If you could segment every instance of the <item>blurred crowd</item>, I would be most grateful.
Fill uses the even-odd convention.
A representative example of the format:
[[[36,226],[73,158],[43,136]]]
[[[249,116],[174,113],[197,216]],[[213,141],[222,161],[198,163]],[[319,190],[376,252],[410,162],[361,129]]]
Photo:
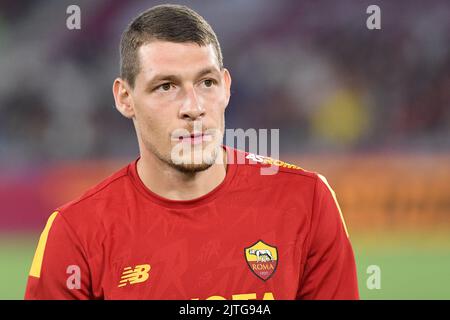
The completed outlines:
[[[381,30],[369,30],[366,25],[368,1],[328,1],[219,0],[213,1],[172,1],[188,5],[204,16],[216,31],[224,53],[224,63],[233,77],[231,101],[226,113],[226,128],[280,128],[280,152],[412,150],[427,151],[450,151],[450,2],[446,0],[424,1],[376,1],[381,9]],[[137,153],[137,144],[132,123],[121,116],[114,108],[111,86],[119,71],[119,42],[121,33],[131,19],[141,11],[160,2],[156,1],[85,0],[75,1],[0,0],[0,163],[46,162],[50,160],[102,158],[132,156]],[[66,25],[66,7],[77,3],[81,9],[81,30],[67,30]]]

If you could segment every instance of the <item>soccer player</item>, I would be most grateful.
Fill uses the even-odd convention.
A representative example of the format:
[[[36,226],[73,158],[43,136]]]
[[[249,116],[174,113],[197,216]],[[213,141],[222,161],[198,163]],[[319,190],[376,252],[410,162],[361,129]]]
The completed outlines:
[[[50,217],[40,237],[30,271],[25,295],[25,299],[359,299],[354,257],[345,224],[334,194],[324,177],[278,160],[247,153],[222,145],[224,130],[224,112],[230,98],[231,77],[229,71],[223,66],[220,45],[212,28],[200,15],[185,6],[163,5],[151,8],[135,18],[124,32],[121,41],[121,76],[114,81],[113,92],[118,111],[125,117],[132,120],[136,131],[140,153],[137,159],[88,191],[78,199],[58,208]],[[270,165],[279,168],[276,174],[262,174],[262,169]],[[244,164],[236,160],[244,158]]]

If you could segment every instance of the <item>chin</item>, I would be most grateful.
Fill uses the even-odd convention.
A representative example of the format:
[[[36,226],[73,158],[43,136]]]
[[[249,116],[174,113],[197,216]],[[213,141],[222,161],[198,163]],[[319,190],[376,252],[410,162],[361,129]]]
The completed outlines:
[[[171,160],[170,162],[171,166],[182,172],[192,173],[199,172],[206,170],[216,163],[219,154],[217,148],[211,148],[211,146],[206,147],[192,148],[185,149],[179,154],[172,154]]]
[[[187,173],[191,174],[204,171],[208,169],[213,165],[208,163],[196,164],[179,164],[171,163],[172,167],[183,173]]]

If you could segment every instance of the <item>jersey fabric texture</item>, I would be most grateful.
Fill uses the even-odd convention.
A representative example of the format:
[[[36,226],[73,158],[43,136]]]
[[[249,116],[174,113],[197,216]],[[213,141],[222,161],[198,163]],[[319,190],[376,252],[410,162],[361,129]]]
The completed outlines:
[[[272,299],[359,299],[354,256],[344,221],[334,193],[324,177],[292,165],[225,147],[228,155],[227,173],[222,183],[206,195],[192,200],[178,201],[165,199],[150,191],[139,178],[136,167],[137,159],[88,191],[77,200],[58,208],[50,217],[41,235],[32,264],[25,293],[25,299]],[[277,163],[278,172],[272,175],[260,174],[269,163]],[[236,164],[238,158],[245,158],[245,164]]]

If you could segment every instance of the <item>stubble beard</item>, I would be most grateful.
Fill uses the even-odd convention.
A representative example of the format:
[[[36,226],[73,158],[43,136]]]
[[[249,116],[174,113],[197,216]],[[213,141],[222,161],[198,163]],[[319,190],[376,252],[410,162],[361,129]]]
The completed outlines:
[[[218,158],[221,148],[221,143],[223,139],[223,133],[220,137],[216,138],[207,145],[205,146],[194,146],[190,148],[192,154],[184,156],[184,161],[174,161],[170,152],[166,155],[161,154],[154,145],[149,142],[145,143],[147,149],[158,159],[163,163],[176,170],[179,172],[190,175],[207,170],[219,160]],[[202,150],[194,150],[194,148],[200,149]]]

